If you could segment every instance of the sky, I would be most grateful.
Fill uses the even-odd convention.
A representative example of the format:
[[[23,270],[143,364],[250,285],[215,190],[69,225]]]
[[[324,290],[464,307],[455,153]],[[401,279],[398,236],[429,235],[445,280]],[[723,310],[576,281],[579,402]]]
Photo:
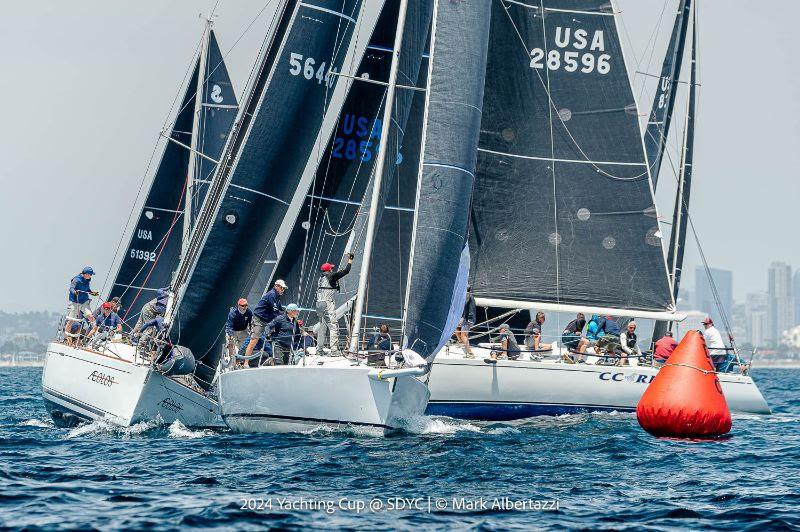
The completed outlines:
[[[204,26],[199,14],[211,12],[214,0],[138,0],[134,2],[99,0],[29,0],[4,4],[4,26],[0,36],[0,73],[3,105],[0,133],[0,280],[0,309],[8,312],[34,310],[64,310],[68,282],[84,265],[92,265],[97,273],[92,285],[97,289],[113,274],[112,260],[156,143],[191,63]],[[800,99],[798,92],[800,66],[795,41],[800,2],[793,0],[771,0],[769,10],[753,0],[703,0],[700,4],[700,98],[691,211],[710,266],[733,270],[735,298],[742,301],[746,292],[765,291],[769,263],[779,259],[800,268],[800,178]],[[274,11],[275,0],[220,0],[214,26],[237,92],[240,96]],[[629,70],[658,72],[674,16],[676,0],[618,0]],[[649,110],[652,87],[644,76],[636,75],[633,81],[642,112]],[[685,263],[685,286],[691,288],[699,255],[692,241]],[[670,218],[672,189],[665,185],[658,197],[660,215]]]

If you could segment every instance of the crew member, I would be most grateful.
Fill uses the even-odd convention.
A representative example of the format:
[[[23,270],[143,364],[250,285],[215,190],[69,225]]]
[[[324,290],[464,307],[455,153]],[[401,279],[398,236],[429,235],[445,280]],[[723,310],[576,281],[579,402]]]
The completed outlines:
[[[111,302],[104,302],[100,308],[100,314],[95,318],[94,325],[88,336],[90,337],[94,336],[97,332],[109,332],[113,330],[116,334],[122,332],[122,321],[118,314],[112,310],[114,306]]]
[[[283,280],[279,279],[275,281],[273,288],[266,292],[260,300],[253,311],[250,340],[244,353],[248,357],[252,356],[254,350],[259,339],[268,328],[268,324],[276,318],[284,309],[281,298],[288,286]]]
[[[499,337],[501,348],[499,352],[496,350],[491,351],[490,358],[485,360],[487,362],[495,362],[500,355],[511,360],[518,360],[521,351],[515,337],[508,324],[505,323],[500,326],[498,330],[500,334]]]
[[[299,307],[295,304],[289,304],[286,308],[286,312],[278,316],[268,324],[268,329],[271,333],[273,356],[276,365],[288,365],[292,352],[302,347],[302,333],[297,318],[299,311]]]
[[[381,324],[378,332],[374,333],[367,344],[366,349],[371,350],[390,351],[392,348],[392,339],[390,335],[390,330],[388,324]]]
[[[467,292],[463,312],[455,333],[458,340],[464,347],[467,358],[474,358],[469,341],[468,334],[472,326],[474,326],[476,319],[476,303],[473,295],[471,286],[468,285],[466,290]]]
[[[159,316],[163,317],[165,314],[167,304],[169,297],[169,288],[162,288],[157,291],[157,296],[144,305],[141,310],[137,321],[132,331],[134,335],[141,333],[143,329],[143,325],[153,320]]]
[[[238,300],[236,307],[231,307],[227,318],[226,325],[227,346],[230,356],[233,358],[238,351],[240,346],[245,343],[246,339],[249,334],[253,317],[253,313],[248,307],[248,302],[244,297]]]
[[[655,342],[655,347],[653,356],[655,361],[661,364],[664,364],[677,346],[678,345],[671,331],[666,331],[662,338]]]
[[[627,326],[626,330],[620,335],[620,341],[622,352],[620,359],[619,365],[629,365],[629,358],[637,358],[637,363],[641,353],[637,341],[637,336],[635,332],[637,326],[635,321],[630,321]]]
[[[538,311],[534,320],[528,324],[525,330],[525,343],[526,347],[535,351],[547,351],[552,348],[551,344],[546,344],[540,343],[543,325],[546,319],[544,312]]]
[[[704,326],[703,337],[710,356],[716,366],[725,361],[727,353],[726,347],[720,332],[714,325],[713,320],[709,317],[702,320],[702,325]]]
[[[338,320],[336,316],[336,309],[335,296],[340,291],[339,280],[349,273],[354,257],[353,253],[349,253],[347,263],[343,270],[334,271],[335,265],[327,262],[321,265],[320,269],[322,273],[318,281],[318,287],[316,297],[316,310],[319,321],[317,333],[317,342],[318,348],[325,347],[326,333],[330,334],[329,345],[331,356],[341,356],[338,343]]]
[[[93,316],[89,308],[91,302],[89,296],[97,296],[98,292],[92,290],[90,286],[91,279],[94,274],[93,270],[90,266],[86,266],[82,271],[71,280],[68,297],[69,301],[65,323],[65,340],[70,345],[69,335],[72,329],[71,322],[79,322],[85,317],[88,321],[93,321]]]
[[[578,313],[576,319],[569,322],[562,333],[562,344],[571,350],[576,348],[580,342],[583,329],[585,327],[586,323],[585,317],[583,313]]]

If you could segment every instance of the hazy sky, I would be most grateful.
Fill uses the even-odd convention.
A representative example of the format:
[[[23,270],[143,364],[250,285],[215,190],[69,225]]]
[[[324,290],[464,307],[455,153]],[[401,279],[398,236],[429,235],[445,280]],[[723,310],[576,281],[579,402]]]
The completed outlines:
[[[208,12],[215,2],[203,0],[139,0],[132,2],[98,0],[5,2],[0,40],[0,77],[4,102],[0,132],[0,280],[0,309],[8,311],[44,309],[63,310],[68,280],[83,266],[90,263],[98,273],[93,283],[98,289],[110,273],[112,258],[156,141],[203,32],[199,12]],[[734,270],[734,296],[766,289],[766,268],[772,260],[784,260],[800,268],[800,188],[798,172],[800,165],[800,108],[796,21],[800,18],[800,2],[790,0],[763,2],[736,0],[704,0],[700,2],[700,64],[702,88],[697,130],[692,212],[711,265]],[[241,38],[226,60],[238,93],[242,90],[273,11],[269,5],[243,37],[244,31],[266,4],[265,0],[221,0],[215,25],[223,52]],[[651,37],[664,7],[664,0],[619,0],[625,26],[623,32],[630,69],[658,72],[677,0],[668,0],[654,52]],[[687,286],[692,287],[698,254],[692,241],[685,266]],[[664,186],[660,214],[669,217],[671,188]],[[645,113],[649,108],[652,89],[648,84],[638,102]],[[643,77],[633,80],[639,95]]]

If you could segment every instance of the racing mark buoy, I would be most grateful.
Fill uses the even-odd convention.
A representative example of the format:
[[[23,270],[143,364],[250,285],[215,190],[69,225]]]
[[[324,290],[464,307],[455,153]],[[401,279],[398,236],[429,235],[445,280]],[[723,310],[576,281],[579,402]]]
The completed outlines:
[[[730,412],[714,367],[710,359],[702,335],[697,331],[689,331],[678,345],[645,391],[637,406],[637,420],[643,429],[656,436],[689,437],[710,437],[724,435],[730,431],[732,424]]]

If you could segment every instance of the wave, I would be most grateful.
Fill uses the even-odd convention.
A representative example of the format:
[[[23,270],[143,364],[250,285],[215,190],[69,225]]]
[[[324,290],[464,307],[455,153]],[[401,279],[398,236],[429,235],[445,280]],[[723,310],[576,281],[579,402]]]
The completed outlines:
[[[51,428],[55,427],[54,423],[49,419],[45,420],[35,419],[29,419],[18,424],[18,426],[30,427],[45,428]]]
[[[168,434],[170,438],[185,439],[203,438],[214,434],[212,430],[207,429],[199,430],[193,430],[188,428],[178,420],[176,420],[168,427]]]
[[[104,420],[95,420],[90,423],[80,425],[70,430],[66,437],[67,439],[71,439],[85,436],[106,434],[120,436],[124,438],[142,435],[147,432],[164,425],[160,420],[154,420],[138,423],[125,427],[120,426]]]

